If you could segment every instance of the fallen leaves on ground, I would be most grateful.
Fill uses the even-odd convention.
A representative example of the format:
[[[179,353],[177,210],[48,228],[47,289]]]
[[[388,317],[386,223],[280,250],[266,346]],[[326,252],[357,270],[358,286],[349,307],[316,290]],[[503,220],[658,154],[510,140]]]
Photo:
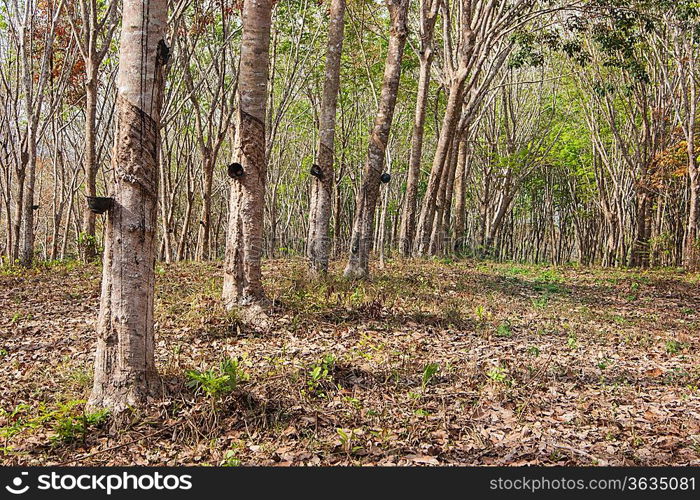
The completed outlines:
[[[452,465],[700,465],[700,406],[698,349],[700,318],[699,275],[670,270],[651,271],[535,266],[464,261],[391,261],[367,283],[341,280],[338,262],[328,278],[317,282],[306,277],[302,260],[269,260],[265,266],[266,285],[272,304],[270,329],[254,330],[220,305],[221,265],[186,263],[157,265],[156,355],[165,393],[150,406],[119,419],[88,417],[82,413],[91,383],[100,274],[98,265],[58,264],[24,272],[7,272],[0,276],[0,458],[2,464],[165,465]],[[213,370],[226,358],[237,359],[248,377],[231,392],[212,398],[187,385],[188,370]]]

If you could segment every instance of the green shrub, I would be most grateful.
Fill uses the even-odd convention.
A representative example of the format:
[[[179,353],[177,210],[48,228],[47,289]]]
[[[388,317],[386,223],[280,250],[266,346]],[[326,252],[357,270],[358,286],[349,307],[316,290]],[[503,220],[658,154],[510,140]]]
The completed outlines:
[[[220,397],[235,390],[240,383],[249,379],[249,376],[242,370],[237,359],[228,358],[220,363],[219,368],[204,371],[190,370],[187,373],[187,387],[195,389],[198,392],[204,392],[208,396],[215,399]]]
[[[84,441],[90,428],[100,427],[106,420],[109,414],[109,410],[99,410],[93,413],[86,413],[76,416],[70,414],[58,416],[54,427],[56,434],[52,439],[55,442],[69,443],[80,440]]]
[[[336,360],[335,356],[329,354],[324,356],[321,360],[312,365],[307,372],[306,377],[306,393],[319,397],[325,397],[324,389],[329,385],[332,378],[331,375],[335,368]]]

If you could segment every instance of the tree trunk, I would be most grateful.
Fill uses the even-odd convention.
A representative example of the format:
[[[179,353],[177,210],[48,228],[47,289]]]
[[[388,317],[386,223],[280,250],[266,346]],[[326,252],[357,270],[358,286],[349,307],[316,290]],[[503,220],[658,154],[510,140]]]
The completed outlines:
[[[405,197],[400,234],[400,254],[405,257],[410,255],[415,232],[417,196],[420,173],[425,120],[425,113],[427,104],[430,79],[431,58],[421,57],[420,62],[420,68],[415,116],[411,140],[411,145]]]
[[[451,251],[452,243],[450,236],[450,224],[452,216],[452,202],[456,172],[457,168],[460,139],[455,137],[451,148],[450,159],[448,164],[449,168],[444,189],[441,194],[440,207],[436,218],[437,230],[435,233],[436,239],[433,244],[434,248],[431,252],[432,256]]]
[[[10,249],[10,260],[13,262],[19,258],[19,248],[24,206],[24,198],[26,171],[26,156],[24,152],[20,152],[20,159],[21,167],[15,169],[16,178],[15,185],[16,187],[14,197],[14,219],[12,225]]]
[[[494,243],[498,232],[501,228],[505,215],[507,214],[513,199],[514,193],[508,192],[502,195],[498,208],[494,217],[490,224],[489,229],[484,242],[484,251],[486,255],[496,255]]]
[[[689,163],[690,190],[689,209],[687,222],[685,248],[683,263],[687,270],[697,270],[700,266],[700,239],[698,233],[698,226],[700,222],[700,171],[698,168],[696,160],[691,153]]]
[[[443,219],[445,208],[447,190],[447,186],[449,182],[450,174],[456,153],[457,140],[454,137],[450,145],[448,156],[446,160],[443,175],[441,175],[436,202],[436,208],[433,222],[431,226],[430,242],[428,249],[428,253],[433,256],[437,255],[441,252],[444,242]]]
[[[34,193],[36,181],[36,131],[30,119],[29,129],[27,135],[26,172],[26,176],[23,196],[22,200],[21,223],[21,229],[20,233],[21,243],[19,258],[21,265],[27,267],[31,266],[34,255]]]
[[[107,215],[103,269],[102,294],[97,327],[98,339],[93,387],[88,406],[93,408],[102,407],[117,411],[144,403],[155,391],[159,383],[154,360],[154,340],[153,319],[155,246],[157,222],[158,164],[160,141],[160,116],[163,94],[163,70],[168,57],[168,50],[164,40],[167,20],[167,0],[124,0],[118,79],[116,139],[112,163],[115,172],[113,190],[114,202]]]
[[[351,237],[349,260],[344,272],[345,277],[363,278],[369,276],[369,255],[372,244],[374,217],[387,144],[396,102],[401,70],[401,62],[407,35],[407,15],[409,0],[388,0],[388,6],[391,19],[391,30],[378,111],[370,138],[367,159],[363,174],[363,180],[356,202],[356,210]]]
[[[97,66],[88,59],[86,65],[87,82],[85,86],[86,92],[86,102],[85,111],[86,115],[85,132],[84,168],[86,177],[85,185],[86,195],[92,197],[96,196],[96,182],[98,167],[96,159],[96,118],[97,96]],[[93,260],[96,256],[95,223],[95,215],[85,204],[83,234],[79,239],[81,243],[80,253],[86,262]]]
[[[340,76],[340,66],[343,40],[345,0],[333,0],[331,4],[330,21],[325,73],[325,79],[319,126],[319,143],[317,155],[317,164],[320,169],[320,177],[312,177],[312,188],[310,204],[309,227],[307,242],[307,254],[312,272],[326,274],[328,266],[330,243],[328,232],[331,212],[332,192],[335,176],[333,165],[336,112],[336,108]]]
[[[690,74],[687,80],[683,74],[683,81],[688,83],[683,86],[684,102],[687,112],[685,131],[688,160],[688,171],[690,183],[690,194],[685,243],[683,249],[683,263],[687,270],[698,270],[700,266],[700,241],[698,237],[698,226],[700,222],[700,170],[697,163],[695,143],[697,103],[695,73],[696,75],[695,52],[690,43],[686,42],[684,51],[689,54],[687,62],[687,69]],[[683,63],[679,62],[682,68]]]
[[[466,224],[465,220],[466,214],[466,195],[465,191],[466,187],[467,171],[467,144],[466,140],[461,140],[459,146],[457,164],[457,170],[455,176],[455,216],[454,239],[453,249],[458,252],[465,248],[465,234]]]
[[[207,261],[210,257],[209,252],[210,248],[211,222],[211,202],[214,170],[214,166],[209,148],[204,148],[203,153],[203,194],[201,218],[199,224],[196,261]]]
[[[183,219],[181,232],[176,254],[176,260],[179,261],[186,259],[187,251],[186,247],[188,238],[189,230],[193,207],[194,197],[194,190],[190,164],[188,162],[187,169],[187,180],[186,203],[185,215]]]
[[[428,0],[421,0],[421,45],[419,57],[419,76],[413,127],[405,196],[403,205],[399,241],[399,250],[402,256],[406,257],[410,256],[415,235],[417,195],[420,173],[426,112],[430,82],[430,75],[433,56],[432,41],[439,0],[432,0],[431,5],[428,5]]]
[[[261,277],[261,256],[264,244],[263,229],[266,172],[265,143],[265,121],[269,64],[269,54],[272,0],[245,0],[243,8],[243,32],[240,61],[239,88],[240,99],[239,106],[238,150],[243,168],[243,176],[231,181],[229,220],[224,270],[223,299],[227,308],[264,303],[265,297]]]
[[[632,248],[629,260],[629,267],[642,267],[644,268],[649,266],[649,236],[652,200],[650,195],[644,187],[640,187],[637,195],[636,204],[636,209],[637,215]]]
[[[432,166],[429,180],[422,206],[417,228],[413,251],[416,256],[425,256],[429,251],[430,243],[437,206],[437,201],[441,180],[455,130],[457,125],[464,83],[464,79],[457,79],[450,90],[440,135]]]
[[[335,179],[335,188],[334,195],[335,199],[334,203],[333,220],[333,231],[334,253],[334,257],[339,257],[341,252],[341,239],[340,241],[342,203],[343,199],[342,195],[340,182],[343,177],[340,177]],[[344,166],[341,162],[341,176],[344,169]]]

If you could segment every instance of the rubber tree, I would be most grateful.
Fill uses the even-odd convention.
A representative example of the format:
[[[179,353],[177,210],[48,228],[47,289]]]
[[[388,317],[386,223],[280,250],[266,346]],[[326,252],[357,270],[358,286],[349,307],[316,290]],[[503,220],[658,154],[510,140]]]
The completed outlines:
[[[79,23],[68,15],[72,32],[77,42],[78,50],[85,66],[85,101],[84,152],[83,163],[85,174],[85,195],[92,197],[96,196],[96,183],[99,166],[96,147],[97,137],[97,116],[99,68],[109,50],[113,35],[117,25],[117,0],[110,0],[105,11],[101,13],[97,0],[80,0],[74,8],[77,12]],[[81,257],[86,261],[92,261],[96,256],[96,245],[95,234],[96,216],[85,204],[82,234],[79,240]]]
[[[33,263],[37,204],[35,194],[38,153],[39,143],[46,128],[46,114],[54,113],[58,101],[47,99],[48,89],[53,86],[58,87],[65,76],[65,70],[56,79],[51,63],[55,48],[56,28],[60,21],[65,1],[47,5],[32,1],[5,3],[5,9],[11,17],[16,17],[16,22],[7,23],[6,27],[17,53],[17,66],[12,77],[18,98],[16,106],[19,113],[18,119],[12,124],[19,152],[15,167],[14,213],[11,259],[18,258],[21,265],[28,267]],[[2,77],[3,85],[8,85],[7,77]],[[44,18],[46,25],[41,27],[40,18]]]
[[[697,68],[696,60],[697,56],[697,41],[695,37],[695,31],[687,28],[687,23],[677,22],[673,39],[673,60],[677,61],[677,77],[680,84],[681,99],[677,100],[677,107],[685,140],[686,148],[689,185],[688,216],[686,222],[685,239],[683,247],[683,264],[686,269],[693,270],[700,268],[700,241],[699,237],[700,211],[700,170],[697,159],[696,141],[697,129],[696,131],[698,93]]]
[[[484,99],[492,82],[503,66],[513,46],[511,34],[516,27],[531,19],[533,10],[537,2],[533,0],[516,0],[497,2],[482,0],[461,0],[452,6],[446,1],[442,2],[443,35],[443,63],[444,83],[447,93],[447,101],[431,169],[417,224],[412,252],[414,256],[425,256],[438,246],[431,237],[442,232],[435,230],[435,225],[442,226],[442,218],[435,218],[438,211],[438,199],[441,192],[442,177],[453,175],[453,170],[448,163],[453,140],[460,135],[458,128],[461,116],[467,116],[467,126]]]
[[[374,218],[379,192],[387,145],[396,102],[401,71],[401,63],[408,31],[407,19],[409,0],[387,0],[391,23],[388,49],[378,109],[369,141],[368,154],[363,173],[362,183],[356,199],[356,207],[350,243],[350,256],[344,272],[345,277],[365,278],[369,276],[369,256],[372,245]]]
[[[269,71],[269,58],[272,0],[245,0],[243,6],[243,29],[240,59],[237,151],[241,170],[230,181],[229,219],[224,269],[223,299],[227,308],[242,306],[261,306],[266,300],[261,278],[261,257],[263,249],[263,226],[266,174],[266,147],[265,120]]]
[[[226,16],[221,13],[221,45],[214,44],[211,39],[218,30],[218,22],[211,22],[211,34],[204,30],[191,30],[178,40],[187,55],[179,60],[188,100],[191,104],[195,138],[202,165],[202,203],[197,237],[196,260],[205,261],[210,259],[211,236],[213,229],[212,205],[214,170],[235,113],[236,78],[229,79],[228,68],[235,63],[228,40],[230,36]],[[212,11],[206,13],[213,17],[219,6],[213,5]],[[204,51],[202,45],[209,46]]]
[[[106,408],[116,412],[145,403],[158,387],[158,378],[154,358],[154,334],[153,315],[154,293],[154,270],[157,221],[158,165],[160,142],[160,115],[164,90],[163,72],[169,58],[169,50],[165,40],[167,17],[167,0],[124,0],[117,86],[115,143],[112,159],[114,178],[112,189],[113,200],[107,212],[101,300],[97,327],[98,341],[95,361],[94,384],[87,406]]]
[[[450,31],[451,17],[447,5],[443,4],[446,34],[445,39],[445,47],[444,70],[448,97],[432,166],[417,225],[413,250],[413,254],[417,256],[427,255],[430,251],[431,237],[435,222],[435,215],[438,209],[438,200],[441,182],[451,149],[462,106],[465,83],[473,64],[472,55],[474,51],[475,32],[472,26],[472,0],[466,0],[459,18],[460,24],[460,34],[457,38],[457,43],[451,43]]]
[[[406,184],[406,192],[403,205],[399,239],[399,251],[403,257],[410,256],[415,232],[417,198],[420,173],[420,166],[423,148],[426,112],[430,83],[430,76],[434,52],[432,47],[434,30],[441,0],[421,0],[420,7],[420,21],[419,26],[420,44],[418,57],[419,61],[419,75],[413,127],[412,130],[409,163]]]
[[[332,200],[332,191],[335,178],[334,167],[334,147],[337,99],[340,81],[340,67],[344,30],[345,0],[332,0],[331,4],[325,72],[325,78],[319,123],[319,139],[316,162],[312,178],[309,220],[309,229],[307,241],[307,255],[312,272],[324,274],[328,268],[330,242],[328,234]]]

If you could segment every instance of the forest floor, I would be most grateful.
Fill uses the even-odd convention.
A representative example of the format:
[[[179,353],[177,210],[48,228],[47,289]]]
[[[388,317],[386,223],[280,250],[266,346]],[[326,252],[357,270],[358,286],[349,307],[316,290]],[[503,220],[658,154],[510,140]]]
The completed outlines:
[[[91,382],[100,277],[99,265],[54,264],[23,272],[5,271],[0,277],[0,464],[131,465],[327,465],[335,464],[590,465],[700,465],[700,275],[670,270],[641,271],[537,266],[468,261],[390,261],[385,269],[375,269],[371,282],[355,283],[341,279],[339,262],[325,282],[307,280],[302,259],[267,261],[264,270],[267,289],[276,306],[272,330],[253,332],[220,306],[221,264],[158,264],[156,299],[157,362],[166,395],[145,410],[135,411],[117,422],[111,415],[83,413]]]

